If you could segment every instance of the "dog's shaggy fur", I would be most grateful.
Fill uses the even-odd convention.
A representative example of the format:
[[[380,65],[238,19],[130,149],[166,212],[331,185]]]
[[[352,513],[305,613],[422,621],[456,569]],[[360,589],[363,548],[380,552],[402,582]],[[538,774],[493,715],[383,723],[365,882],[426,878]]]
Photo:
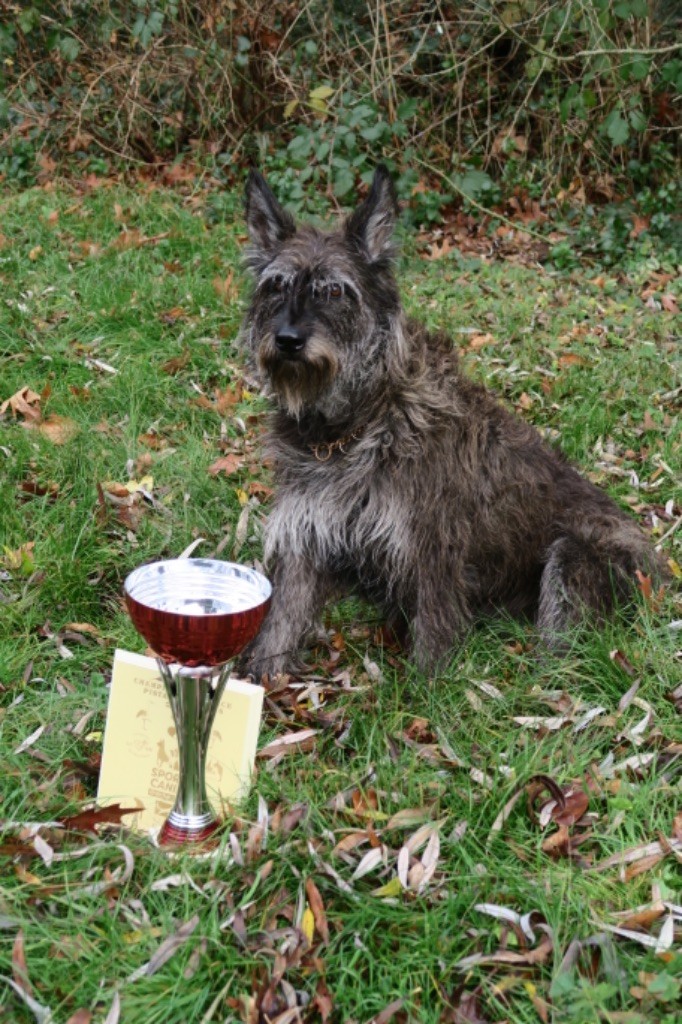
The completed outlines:
[[[637,570],[653,573],[657,559],[635,523],[543,441],[535,430],[501,407],[486,390],[461,376],[451,339],[404,317],[392,266],[392,235],[398,208],[389,174],[380,166],[368,197],[336,233],[295,225],[258,173],[251,173],[247,188],[247,223],[252,244],[246,259],[255,276],[255,289],[242,331],[242,345],[269,385],[277,405],[268,440],[277,490],[266,530],[266,562],[273,576],[273,604],[246,664],[256,678],[286,670],[329,598],[352,589],[377,602],[394,628],[405,633],[416,665],[429,672],[442,665],[476,618],[500,610],[516,615],[534,615],[542,638],[554,647],[587,610],[600,616],[633,594]]]

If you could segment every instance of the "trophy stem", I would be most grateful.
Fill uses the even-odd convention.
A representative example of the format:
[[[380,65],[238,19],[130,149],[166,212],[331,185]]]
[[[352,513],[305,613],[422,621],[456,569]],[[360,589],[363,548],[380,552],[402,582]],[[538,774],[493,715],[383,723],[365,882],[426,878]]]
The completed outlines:
[[[219,821],[207,797],[205,777],[206,758],[212,726],[229,673],[231,661],[215,668],[202,667],[194,668],[168,664],[162,658],[157,658],[175,723],[179,756],[179,784],[175,803],[161,829],[158,840],[160,845],[201,843],[212,835],[219,826]]]

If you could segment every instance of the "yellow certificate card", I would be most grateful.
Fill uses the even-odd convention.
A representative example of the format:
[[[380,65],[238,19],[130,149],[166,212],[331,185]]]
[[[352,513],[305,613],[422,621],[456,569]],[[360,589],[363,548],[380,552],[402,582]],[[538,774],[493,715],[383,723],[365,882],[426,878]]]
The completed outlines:
[[[97,800],[100,805],[119,803],[140,808],[138,814],[126,816],[126,824],[141,831],[160,827],[173,805],[178,787],[178,750],[172,713],[155,659],[118,649],[114,657]],[[224,803],[238,802],[247,792],[253,768],[262,711],[263,688],[235,678],[229,678],[217,711],[208,747],[206,774],[207,793],[215,809],[220,812]]]

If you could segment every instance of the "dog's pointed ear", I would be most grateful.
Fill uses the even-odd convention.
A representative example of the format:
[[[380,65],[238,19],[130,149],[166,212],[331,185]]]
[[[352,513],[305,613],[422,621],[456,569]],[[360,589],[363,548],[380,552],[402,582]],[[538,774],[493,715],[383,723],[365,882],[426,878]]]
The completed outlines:
[[[296,228],[293,217],[281,206],[262,175],[258,172],[252,169],[249,174],[246,186],[246,220],[248,232],[253,245],[259,249],[267,252],[295,234]]]
[[[376,168],[368,196],[349,218],[346,225],[346,234],[349,239],[360,243],[372,261],[386,255],[392,255],[392,239],[399,210],[395,188],[387,168],[382,164]]]

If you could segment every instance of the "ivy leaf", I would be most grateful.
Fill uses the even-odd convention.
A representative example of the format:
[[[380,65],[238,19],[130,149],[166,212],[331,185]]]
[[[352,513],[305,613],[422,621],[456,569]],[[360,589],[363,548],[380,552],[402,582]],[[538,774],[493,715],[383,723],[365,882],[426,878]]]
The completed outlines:
[[[614,110],[609,115],[604,122],[603,126],[607,135],[615,146],[620,146],[626,143],[630,134],[630,128],[628,123],[618,110]]]
[[[79,54],[80,50],[80,45],[77,39],[71,36],[64,36],[59,40],[58,47],[59,51],[68,63],[75,61]]]
[[[678,999],[680,991],[680,981],[669,974],[664,972],[655,976],[647,987],[650,994],[656,996],[661,1002],[671,1002]]]
[[[348,169],[341,169],[335,174],[333,184],[334,194],[339,198],[347,194],[354,187],[354,174]]]
[[[377,141],[384,135],[386,127],[383,122],[379,122],[376,124],[362,129],[360,133],[363,138],[368,141]]]

